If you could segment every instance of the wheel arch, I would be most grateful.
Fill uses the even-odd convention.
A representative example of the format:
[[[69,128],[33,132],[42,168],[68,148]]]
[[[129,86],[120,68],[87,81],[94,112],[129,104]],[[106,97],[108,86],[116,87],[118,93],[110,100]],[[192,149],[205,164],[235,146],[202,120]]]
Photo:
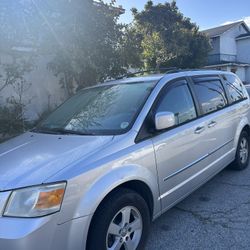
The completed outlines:
[[[247,132],[250,137],[250,126],[249,119],[246,117],[244,117],[240,122],[237,128],[234,140],[234,147],[236,150],[240,136],[243,130],[247,131]]]
[[[245,125],[242,131],[246,131],[250,137],[250,125],[246,124],[248,125]]]
[[[88,230],[87,237],[86,245],[88,245],[89,237],[91,229],[91,228],[93,225],[93,219],[98,212],[98,211],[102,206],[103,203],[111,197],[113,193],[123,189],[125,188],[133,191],[139,194],[146,202],[148,206],[150,214],[151,220],[153,219],[154,205],[154,199],[153,194],[149,186],[144,182],[140,180],[129,180],[131,181],[127,181],[117,186],[110,191],[101,201],[92,216]]]
[[[153,194],[149,186],[144,182],[140,180],[129,180],[131,181],[127,181],[117,186],[110,191],[102,200],[99,204],[95,211],[96,212],[107,199],[111,196],[113,192],[115,192],[120,189],[123,188],[129,189],[139,194],[146,202],[150,211],[151,219],[153,218],[154,206],[154,201]]]

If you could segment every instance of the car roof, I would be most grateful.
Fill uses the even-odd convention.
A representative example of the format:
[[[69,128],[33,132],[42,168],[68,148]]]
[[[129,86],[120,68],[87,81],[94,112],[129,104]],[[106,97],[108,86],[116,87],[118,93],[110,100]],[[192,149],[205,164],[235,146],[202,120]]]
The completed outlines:
[[[162,79],[166,79],[167,80],[171,78],[177,78],[189,76],[202,76],[215,75],[230,74],[234,75],[233,73],[224,71],[214,70],[198,69],[192,70],[188,69],[186,70],[172,70],[167,72],[163,74],[152,74],[140,76],[129,76],[128,74],[128,77],[124,76],[123,78],[119,79],[110,80],[100,84],[93,86],[92,87],[108,85],[120,84],[137,83],[153,82],[151,83],[155,84]]]

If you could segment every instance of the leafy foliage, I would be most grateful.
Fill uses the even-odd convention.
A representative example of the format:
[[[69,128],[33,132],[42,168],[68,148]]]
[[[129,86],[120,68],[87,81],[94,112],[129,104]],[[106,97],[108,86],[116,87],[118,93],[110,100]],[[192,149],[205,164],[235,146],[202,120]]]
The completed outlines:
[[[192,23],[190,19],[183,16],[176,5],[176,1],[172,1],[171,3],[160,4],[154,5],[152,1],[148,1],[144,9],[140,13],[137,9],[132,9],[135,21],[135,27],[137,31],[142,37],[141,44],[143,52],[142,53],[146,68],[153,68],[161,66],[172,66],[186,68],[193,68],[203,66],[206,62],[207,55],[210,49],[209,41],[207,37],[200,32],[198,27],[196,24]]]
[[[0,69],[1,67],[2,72],[0,75],[0,95],[2,91],[9,86],[13,86],[17,84],[21,84],[21,83],[25,82],[25,73],[29,72],[31,71],[33,67],[32,64],[33,64],[30,60],[26,60],[22,59],[20,60],[16,60],[12,62],[8,63],[4,63],[0,64]]]
[[[8,137],[10,135],[16,135],[20,133],[24,132],[25,125],[26,121],[23,119],[21,109],[22,111],[22,109],[21,105],[19,105],[15,104],[17,105],[1,106],[0,107],[0,124],[1,128],[0,131],[0,135],[4,137]]]
[[[13,136],[25,131],[29,124],[25,117],[26,106],[30,103],[30,99],[25,96],[26,92],[30,88],[31,84],[26,81],[25,77],[25,73],[32,71],[32,65],[31,61],[22,59],[17,61],[17,59],[11,63],[5,64],[0,65],[2,70],[0,77],[0,94],[4,92],[4,90],[8,89],[10,94],[7,98],[6,96],[5,105],[0,105],[0,137],[6,137]]]
[[[115,1],[108,5],[101,1],[98,4],[89,0],[83,1],[74,1],[67,3],[68,7],[61,10],[61,16],[57,19],[60,24],[57,33],[60,34],[60,39],[64,44],[56,50],[56,55],[54,59],[49,65],[55,74],[61,77],[61,84],[68,89],[69,95],[74,88],[80,88],[87,85],[113,78],[125,73],[130,66],[138,65],[138,61],[135,57],[136,53],[132,53],[137,49],[132,43],[130,37],[132,31],[128,30],[126,25],[118,24],[117,22],[119,14],[113,9]]]

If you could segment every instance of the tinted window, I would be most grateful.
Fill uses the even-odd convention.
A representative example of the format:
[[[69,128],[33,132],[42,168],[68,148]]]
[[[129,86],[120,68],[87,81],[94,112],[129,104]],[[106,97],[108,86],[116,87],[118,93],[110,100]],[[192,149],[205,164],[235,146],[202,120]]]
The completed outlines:
[[[244,90],[243,85],[235,76],[231,75],[225,75],[224,78],[227,88],[229,92],[229,99],[230,103],[233,103],[241,100],[245,98]]]
[[[209,80],[201,79],[203,80],[195,80],[195,90],[196,94],[201,106],[203,114],[207,114],[220,109],[224,107],[227,103],[224,90],[221,82],[219,79]]]
[[[196,118],[196,111],[194,105],[193,100],[188,87],[186,84],[182,84],[184,85],[177,85],[167,90],[166,94],[163,98],[158,107],[157,112],[162,112],[166,111],[174,113],[176,118],[176,125],[181,124],[188,121],[193,119]]]

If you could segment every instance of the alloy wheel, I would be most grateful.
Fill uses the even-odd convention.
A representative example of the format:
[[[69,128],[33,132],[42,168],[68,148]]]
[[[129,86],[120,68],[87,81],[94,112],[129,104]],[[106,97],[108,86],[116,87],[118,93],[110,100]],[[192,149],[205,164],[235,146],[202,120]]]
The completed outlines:
[[[108,229],[106,237],[106,250],[135,250],[139,244],[141,238],[143,226],[142,219],[140,212],[134,207],[130,206],[126,206],[119,211],[114,217],[111,222]]]
[[[248,159],[249,149],[248,142],[247,138],[243,137],[240,143],[239,152],[240,160],[242,164],[245,164]]]

